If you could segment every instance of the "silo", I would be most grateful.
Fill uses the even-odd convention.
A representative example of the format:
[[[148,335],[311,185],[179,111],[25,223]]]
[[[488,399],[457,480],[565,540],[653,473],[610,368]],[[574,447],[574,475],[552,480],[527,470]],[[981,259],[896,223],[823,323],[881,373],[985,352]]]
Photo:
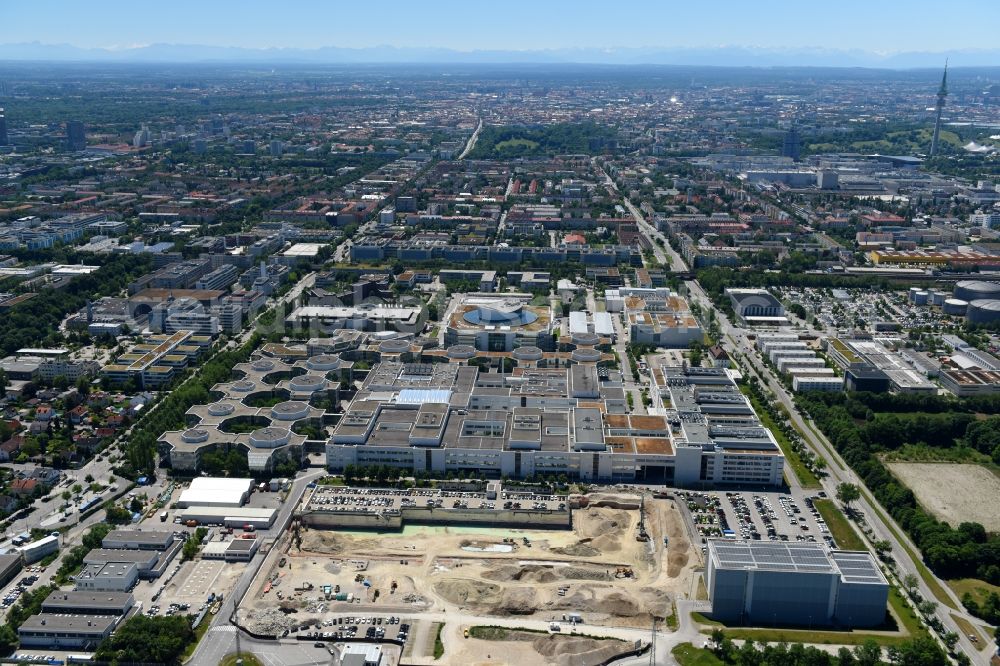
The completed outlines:
[[[954,297],[971,302],[977,300],[1000,299],[1000,283],[975,280],[966,280],[956,283],[954,290]]]
[[[951,299],[946,299],[942,307],[943,314],[957,316],[964,316],[966,313],[969,305],[967,301],[955,298],[949,298]]]
[[[1000,300],[996,299],[981,299],[970,302],[967,311],[967,319],[969,323],[976,324],[988,324],[1000,322]]]

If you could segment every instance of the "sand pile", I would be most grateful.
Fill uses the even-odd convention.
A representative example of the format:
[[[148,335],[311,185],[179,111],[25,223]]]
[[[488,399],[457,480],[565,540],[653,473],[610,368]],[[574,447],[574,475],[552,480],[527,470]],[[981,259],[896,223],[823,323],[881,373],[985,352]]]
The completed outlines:
[[[501,586],[480,580],[460,578],[448,578],[440,581],[434,585],[435,592],[448,602],[462,606],[494,605],[500,603],[501,595]]]
[[[538,603],[536,599],[535,589],[530,587],[514,587],[506,590],[503,595],[502,600],[495,610],[496,613],[503,615],[529,615],[534,613],[537,609]]]
[[[595,557],[600,555],[602,552],[590,545],[593,539],[588,537],[580,540],[576,543],[569,546],[552,548],[550,552],[575,557]]]
[[[532,648],[544,658],[544,663],[562,666],[591,666],[604,663],[631,648],[626,642],[617,640],[599,640],[581,637],[551,635],[537,638],[532,642]]]

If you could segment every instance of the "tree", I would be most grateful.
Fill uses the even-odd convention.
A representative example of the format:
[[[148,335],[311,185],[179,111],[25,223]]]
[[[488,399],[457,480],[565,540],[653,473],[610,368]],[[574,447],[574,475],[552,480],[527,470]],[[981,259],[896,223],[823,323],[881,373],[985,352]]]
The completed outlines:
[[[919,580],[916,574],[910,573],[903,576],[902,581],[903,586],[911,597],[914,593],[918,588],[919,584]]]
[[[848,511],[852,511],[850,507],[851,503],[860,499],[860,490],[857,485],[845,482],[837,485],[836,495],[837,499],[842,503]]]
[[[101,642],[95,654],[97,661],[116,663],[139,662],[167,664],[178,664],[183,651],[194,641],[195,637],[188,617],[180,616],[158,616],[152,617],[142,614],[138,614],[129,620],[110,637]]]
[[[874,639],[868,639],[863,643],[854,648],[854,657],[858,666],[876,666],[881,663],[882,653],[880,646],[876,643]]]
[[[89,378],[85,376],[78,377],[76,384],[76,388],[78,392],[81,396],[85,396],[89,395],[91,386]]]
[[[700,341],[695,340],[691,342],[689,349],[690,351],[690,365],[693,367],[698,367],[702,364],[703,351],[703,347]]]

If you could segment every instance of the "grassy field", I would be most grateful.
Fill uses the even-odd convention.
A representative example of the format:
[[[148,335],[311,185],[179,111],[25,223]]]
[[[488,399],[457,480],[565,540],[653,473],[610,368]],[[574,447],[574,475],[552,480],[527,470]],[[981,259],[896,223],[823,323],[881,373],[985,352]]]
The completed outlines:
[[[263,666],[261,660],[251,653],[247,652],[240,652],[239,657],[242,661],[243,666]],[[235,666],[237,663],[237,654],[233,653],[226,656],[219,662],[219,666]]]
[[[977,603],[983,603],[990,592],[994,592],[1000,595],[1000,586],[993,585],[985,581],[971,578],[948,580],[947,585],[961,598],[964,594],[969,593]]]
[[[867,550],[863,541],[848,520],[832,500],[826,499],[814,500],[814,505],[826,522],[838,547],[847,550]]]
[[[707,649],[694,647],[691,643],[683,643],[674,647],[671,652],[678,663],[682,666],[722,666],[723,662]]]
[[[700,576],[698,582],[698,586],[696,595],[696,599],[701,600],[708,600],[708,595],[707,590],[704,579],[704,576]]]
[[[445,650],[441,636],[443,628],[443,623],[437,623],[435,627],[432,628],[435,636],[434,647],[434,651],[433,655],[435,660],[439,659],[444,655]]]
[[[922,558],[918,552],[908,544],[903,534],[896,528],[895,524],[865,487],[861,487],[861,495],[873,508],[875,512],[900,544],[914,564],[919,576],[929,588],[938,602],[947,607],[958,610],[956,605],[942,585],[924,563]],[[820,444],[832,458],[833,452],[818,429],[809,420],[805,423],[816,436]]]
[[[533,151],[539,146],[538,142],[526,139],[515,138],[513,139],[509,139],[495,144],[496,150],[501,151],[506,149],[523,148],[527,149],[529,151]]]
[[[792,448],[791,443],[747,385],[741,384],[740,389],[750,400],[756,413],[762,424],[772,432],[781,449],[788,463],[802,487],[809,489],[817,489],[821,487],[819,480],[805,465],[799,456]]]
[[[953,614],[951,616],[960,629],[961,633],[968,637],[974,635],[977,639],[979,645],[983,644],[983,635],[976,627],[963,617]]]

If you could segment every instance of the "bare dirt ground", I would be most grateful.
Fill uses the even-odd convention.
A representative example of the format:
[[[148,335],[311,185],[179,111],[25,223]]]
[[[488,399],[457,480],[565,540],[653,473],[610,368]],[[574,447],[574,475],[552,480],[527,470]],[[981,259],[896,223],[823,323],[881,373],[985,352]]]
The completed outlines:
[[[302,529],[301,550],[289,545],[283,565],[263,574],[247,598],[250,619],[256,610],[283,608],[287,627],[319,621],[331,613],[372,614],[406,614],[423,610],[456,611],[486,616],[523,616],[546,620],[571,612],[583,613],[588,623],[648,628],[652,617],[662,618],[670,614],[673,598],[690,590],[697,559],[686,536],[680,513],[671,501],[646,499],[644,512],[649,541],[636,540],[639,516],[637,496],[590,495],[589,506],[573,511],[573,530],[535,530],[444,527],[414,528],[394,533]],[[354,603],[326,599],[319,589],[324,585],[340,586],[340,591],[355,596]],[[280,618],[265,612],[264,623],[269,625]],[[537,656],[522,663],[539,663]],[[664,536],[669,537],[669,548],[664,548]]]
[[[1000,531],[1000,479],[989,470],[975,464],[931,463],[888,463],[892,473],[913,491],[920,504],[937,517],[954,526],[966,521],[980,522],[987,531]]]
[[[491,664],[547,664],[559,666],[590,666],[601,663],[632,648],[628,642],[617,640],[598,640],[580,636],[543,634],[508,629],[489,641],[473,638],[465,639],[458,643],[460,650],[453,654],[446,653],[450,663],[471,666]]]

